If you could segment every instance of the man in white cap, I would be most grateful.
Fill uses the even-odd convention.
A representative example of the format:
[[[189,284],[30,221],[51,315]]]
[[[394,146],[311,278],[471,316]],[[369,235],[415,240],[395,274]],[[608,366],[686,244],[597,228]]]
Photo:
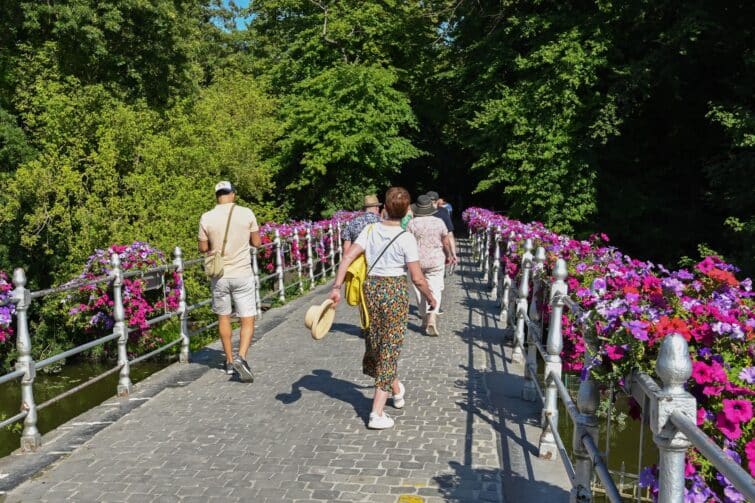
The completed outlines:
[[[254,334],[254,322],[257,311],[254,277],[251,264],[250,245],[258,248],[261,244],[258,223],[252,210],[235,204],[236,192],[230,181],[220,181],[215,185],[216,207],[201,216],[198,235],[198,248],[201,253],[223,253],[223,276],[211,280],[212,296],[212,310],[218,317],[218,329],[226,358],[224,369],[227,374],[232,375],[234,368],[243,382],[253,382],[254,376],[246,360],[246,356]],[[240,322],[239,354],[233,355],[231,317],[233,306]]]

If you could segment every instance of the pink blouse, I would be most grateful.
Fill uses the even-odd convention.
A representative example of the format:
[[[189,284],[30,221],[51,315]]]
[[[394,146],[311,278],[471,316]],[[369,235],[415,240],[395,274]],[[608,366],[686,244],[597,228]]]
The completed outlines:
[[[420,265],[423,270],[427,270],[436,269],[444,266],[445,262],[442,240],[448,233],[446,226],[442,220],[433,216],[426,216],[418,217],[416,216],[407,223],[407,231],[414,235],[418,243],[419,259]]]

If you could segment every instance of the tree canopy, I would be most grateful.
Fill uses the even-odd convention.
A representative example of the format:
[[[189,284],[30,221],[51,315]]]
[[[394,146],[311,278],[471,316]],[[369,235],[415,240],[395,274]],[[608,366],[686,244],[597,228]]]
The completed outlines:
[[[603,231],[634,256],[672,263],[702,247],[716,250],[751,273],[755,271],[755,122],[753,111],[753,4],[745,1],[572,2],[544,1],[257,0],[243,10],[223,0],[59,0],[52,2],[9,0],[0,5],[0,184],[0,270],[25,265],[38,285],[68,278],[94,248],[141,238],[162,247],[194,247],[197,217],[212,204],[211,186],[220,178],[232,179],[261,219],[312,218],[357,205],[366,191],[381,191],[393,184],[405,184],[415,195],[434,188],[457,206],[482,205],[577,236]]]

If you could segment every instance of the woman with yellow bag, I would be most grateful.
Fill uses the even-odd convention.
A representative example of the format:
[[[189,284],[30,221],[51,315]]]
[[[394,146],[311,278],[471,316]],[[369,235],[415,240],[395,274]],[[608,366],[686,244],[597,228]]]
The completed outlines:
[[[350,264],[363,252],[368,266],[368,273],[363,287],[369,321],[369,329],[365,340],[366,350],[363,359],[363,372],[375,379],[375,392],[368,427],[372,429],[383,429],[392,427],[395,421],[383,411],[389,395],[392,392],[394,408],[404,407],[405,386],[398,379],[397,364],[408,323],[409,303],[408,287],[405,277],[408,269],[412,281],[429,302],[431,309],[435,309],[435,300],[420,267],[416,238],[401,228],[400,223],[410,205],[410,194],[402,187],[392,187],[386,192],[385,207],[388,218],[363,230],[343,257],[329,298],[337,305],[341,298],[340,290]]]

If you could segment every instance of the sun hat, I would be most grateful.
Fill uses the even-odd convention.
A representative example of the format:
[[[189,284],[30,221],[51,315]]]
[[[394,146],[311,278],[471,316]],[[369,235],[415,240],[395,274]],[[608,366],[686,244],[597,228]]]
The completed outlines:
[[[412,214],[416,217],[429,216],[434,215],[437,211],[433,204],[431,198],[426,195],[422,195],[417,198],[416,202],[411,205]]]
[[[429,197],[432,201],[434,201],[438,200],[440,196],[439,196],[438,192],[434,191],[428,191],[425,195]]]
[[[364,201],[363,208],[373,207],[380,206],[381,204],[377,196],[373,194],[374,195],[367,195],[364,197]]]
[[[215,190],[216,196],[219,192],[226,193],[231,193],[235,192],[235,188],[233,186],[230,181],[219,181],[215,186]]]
[[[329,332],[335,317],[335,307],[332,300],[328,299],[318,305],[314,305],[309,308],[305,315],[305,326],[310,329],[313,339],[320,340]]]

